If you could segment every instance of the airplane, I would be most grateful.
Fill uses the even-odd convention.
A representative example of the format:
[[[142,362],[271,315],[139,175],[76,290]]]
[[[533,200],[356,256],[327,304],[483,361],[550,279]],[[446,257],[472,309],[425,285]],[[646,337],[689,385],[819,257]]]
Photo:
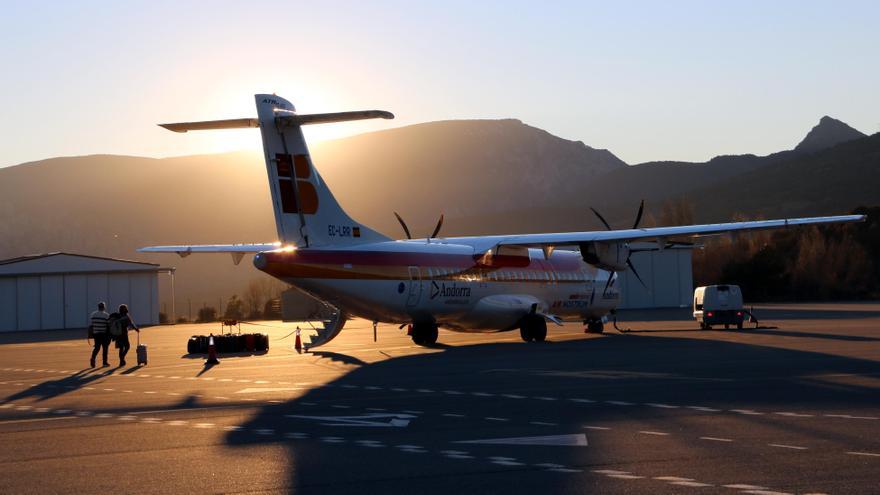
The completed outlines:
[[[307,349],[326,344],[339,334],[348,318],[359,317],[373,322],[374,333],[378,322],[409,326],[413,342],[426,347],[437,343],[438,327],[465,332],[499,332],[519,329],[523,341],[545,341],[548,322],[583,321],[588,332],[601,333],[608,316],[620,303],[617,274],[629,269],[638,277],[630,258],[648,240],[649,251],[676,247],[677,239],[807,225],[865,221],[864,214],[649,228],[638,228],[644,206],[643,201],[631,229],[613,230],[601,215],[593,210],[608,230],[602,231],[450,237],[438,237],[443,217],[428,238],[413,239],[403,219],[395,212],[407,239],[392,239],[354,220],[342,209],[313,163],[302,132],[303,125],[395,117],[389,112],[377,110],[300,115],[289,101],[273,94],[256,94],[257,118],[159,124],[174,132],[238,128],[260,128],[278,239],[275,243],[257,244],[153,246],[137,250],[150,253],[176,253],[183,257],[196,253],[229,253],[237,265],[246,253],[254,253],[253,266],[335,308],[335,317],[306,344]]]

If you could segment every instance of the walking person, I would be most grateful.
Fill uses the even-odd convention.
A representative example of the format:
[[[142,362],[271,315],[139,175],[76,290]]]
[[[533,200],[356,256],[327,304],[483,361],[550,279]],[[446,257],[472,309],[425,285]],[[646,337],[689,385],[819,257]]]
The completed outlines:
[[[91,313],[89,321],[89,330],[93,339],[94,345],[90,360],[90,365],[93,369],[96,365],[95,360],[100,348],[102,351],[102,366],[109,366],[108,359],[108,350],[110,341],[109,330],[109,314],[105,311],[106,307],[105,302],[99,302],[97,306],[97,310]]]
[[[130,348],[128,336],[128,329],[131,328],[139,332],[139,327],[137,327],[131,318],[127,305],[123,304],[118,307],[118,318],[112,323],[117,326],[116,331],[112,332],[116,335],[116,346],[119,350],[119,366],[126,366],[125,357]]]

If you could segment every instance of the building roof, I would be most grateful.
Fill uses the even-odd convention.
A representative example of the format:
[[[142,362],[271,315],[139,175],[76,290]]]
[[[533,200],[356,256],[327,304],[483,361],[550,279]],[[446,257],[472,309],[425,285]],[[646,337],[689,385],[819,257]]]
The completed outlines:
[[[138,261],[96,256],[61,252],[27,255],[0,261],[0,276],[13,276],[70,273],[132,272],[152,272],[169,270],[157,264]]]

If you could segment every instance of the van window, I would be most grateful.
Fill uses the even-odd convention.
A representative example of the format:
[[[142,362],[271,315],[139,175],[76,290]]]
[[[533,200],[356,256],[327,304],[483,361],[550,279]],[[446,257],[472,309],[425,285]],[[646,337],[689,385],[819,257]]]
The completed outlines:
[[[717,290],[721,292],[724,292],[729,291],[729,286],[723,285],[719,285],[721,286],[717,286]]]

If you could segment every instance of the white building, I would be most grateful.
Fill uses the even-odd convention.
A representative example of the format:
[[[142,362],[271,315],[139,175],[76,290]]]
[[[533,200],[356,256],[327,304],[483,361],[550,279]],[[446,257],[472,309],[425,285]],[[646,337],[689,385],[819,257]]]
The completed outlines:
[[[633,254],[631,260],[648,289],[644,287],[630,270],[621,273],[619,280],[621,292],[621,309],[686,307],[690,306],[693,294],[692,250],[688,248],[669,248],[662,251],[645,251]],[[633,247],[643,247],[635,243]]]
[[[42,330],[72,328],[86,328],[89,314],[95,310],[98,302],[107,302],[108,312],[113,312],[121,304],[127,304],[134,321],[139,325],[159,324],[158,273],[163,272],[173,273],[173,268],[161,268],[157,264],[64,253],[50,253],[0,261],[0,331]]]

